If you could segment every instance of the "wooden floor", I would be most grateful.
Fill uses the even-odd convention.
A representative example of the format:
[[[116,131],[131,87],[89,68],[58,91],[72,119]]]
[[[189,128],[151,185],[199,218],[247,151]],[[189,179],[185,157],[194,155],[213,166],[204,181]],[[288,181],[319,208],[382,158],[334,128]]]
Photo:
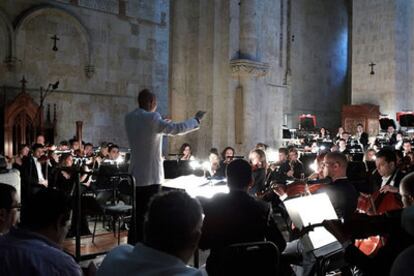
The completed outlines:
[[[113,232],[103,232],[105,233],[96,234],[95,237],[94,243],[92,243],[92,235],[81,237],[81,255],[95,254],[103,252],[107,252],[109,251],[118,245],[117,233],[115,237]],[[63,250],[75,256],[75,238],[66,239],[63,244]],[[120,244],[125,244],[127,241],[127,231],[121,231],[121,235]]]

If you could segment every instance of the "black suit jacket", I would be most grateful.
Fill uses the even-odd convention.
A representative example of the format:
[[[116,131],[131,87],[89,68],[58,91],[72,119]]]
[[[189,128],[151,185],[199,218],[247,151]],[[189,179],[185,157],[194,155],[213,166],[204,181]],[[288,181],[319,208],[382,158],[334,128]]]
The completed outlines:
[[[281,252],[286,248],[286,243],[275,222],[272,216],[272,210],[269,204],[259,200],[242,191],[232,191],[228,194],[218,194],[208,201],[204,202],[203,207],[205,215],[199,247],[204,250],[211,249],[210,255],[207,260],[207,272],[214,274],[215,268],[220,250],[231,244],[266,240],[274,242]]]
[[[339,218],[349,219],[355,211],[357,206],[358,196],[359,196],[353,184],[347,179],[339,179],[335,181],[328,184],[317,192],[320,193],[326,192]]]
[[[37,190],[45,186],[39,184],[39,179],[36,167],[35,162],[32,156],[29,156],[23,160],[23,162],[21,170],[21,181],[22,199],[23,201],[28,198],[29,198],[32,193]],[[42,170],[44,174],[44,167],[42,164]]]

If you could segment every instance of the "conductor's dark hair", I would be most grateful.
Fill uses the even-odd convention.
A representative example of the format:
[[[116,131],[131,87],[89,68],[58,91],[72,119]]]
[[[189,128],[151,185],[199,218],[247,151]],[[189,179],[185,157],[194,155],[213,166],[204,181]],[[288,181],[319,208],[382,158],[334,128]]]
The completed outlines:
[[[59,222],[63,225],[70,217],[71,204],[69,198],[61,191],[43,188],[36,193],[27,201],[23,207],[21,217],[21,226],[22,228],[34,231],[46,228]]]
[[[181,250],[192,247],[201,233],[202,208],[198,200],[190,197],[187,193],[180,191],[171,191],[168,192],[156,194],[150,201],[147,213],[146,212],[144,227],[144,243],[158,250],[174,255]]]
[[[397,159],[396,160],[396,155],[394,151],[394,150],[388,148],[384,148],[377,152],[376,157],[377,158],[384,158],[384,159],[387,163],[391,163],[392,162],[396,163]]]
[[[0,209],[3,209],[10,210],[12,206],[13,200],[13,194],[16,193],[16,189],[12,186],[7,184],[1,183],[0,184]]]
[[[155,98],[155,95],[148,89],[144,89],[140,91],[138,95],[138,103],[140,108],[146,108],[150,102],[151,103]]]
[[[246,160],[240,159],[235,159],[227,165],[226,172],[228,184],[229,188],[236,188],[241,189],[245,188],[251,183],[252,177],[252,169],[250,165]]]

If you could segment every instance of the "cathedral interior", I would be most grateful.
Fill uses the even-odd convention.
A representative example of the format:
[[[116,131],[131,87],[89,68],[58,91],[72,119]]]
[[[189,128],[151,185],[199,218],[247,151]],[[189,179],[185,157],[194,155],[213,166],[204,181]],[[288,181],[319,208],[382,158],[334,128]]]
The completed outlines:
[[[371,147],[378,153],[386,142],[411,157],[404,147],[406,140],[413,144],[414,77],[414,1],[408,0],[0,0],[0,154],[10,160],[21,152],[21,144],[33,145],[41,134],[50,147],[76,142],[92,144],[93,149],[98,151],[100,145],[116,145],[123,154],[130,148],[125,125],[125,115],[138,107],[137,97],[140,91],[148,88],[157,98],[157,110],[163,118],[178,122],[191,118],[200,110],[206,112],[198,130],[185,135],[165,138],[162,143],[163,157],[181,156],[184,142],[191,146],[192,155],[202,158],[211,155],[211,149],[233,149],[233,155],[247,159],[258,144],[277,150],[295,140],[301,150],[316,154],[323,147],[340,147],[340,141],[333,138],[341,126],[361,148],[361,152],[349,147],[346,152],[362,155],[348,162],[364,161]],[[315,144],[316,152],[308,135],[321,138],[321,128],[330,133],[332,144]],[[380,119],[392,121],[397,139],[394,144],[386,139],[388,125],[384,126]],[[357,131],[359,124],[369,137],[363,143]],[[312,173],[306,168],[293,179],[303,179]],[[414,154],[409,167],[407,174],[414,168]],[[122,230],[122,241],[127,238]]]

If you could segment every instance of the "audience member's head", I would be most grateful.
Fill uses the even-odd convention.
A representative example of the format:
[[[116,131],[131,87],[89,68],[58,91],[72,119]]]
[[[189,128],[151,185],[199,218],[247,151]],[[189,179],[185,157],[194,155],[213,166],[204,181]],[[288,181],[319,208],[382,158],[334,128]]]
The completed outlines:
[[[247,190],[252,181],[252,169],[249,163],[246,161],[242,159],[236,159],[229,163],[226,169],[227,180],[230,190]]]
[[[157,102],[155,94],[154,94],[148,89],[144,89],[140,91],[138,97],[138,103],[140,108],[150,112],[154,112],[156,110],[157,106]]]
[[[71,205],[68,197],[65,196],[63,192],[51,189],[42,189],[33,195],[23,207],[21,218],[21,228],[41,234],[57,244],[61,245],[67,233],[69,224],[70,210]]]
[[[411,152],[412,150],[412,146],[410,141],[409,140],[405,140],[403,143],[403,149],[405,153]]]
[[[376,155],[376,167],[378,172],[382,177],[386,177],[391,175],[394,171],[396,168],[397,160],[395,152],[393,150],[386,148],[382,148]]]
[[[4,234],[8,232],[10,228],[16,224],[18,216],[17,212],[19,207],[17,197],[17,193],[16,189],[12,186],[4,183],[0,183],[0,234]]]
[[[161,193],[154,196],[150,201],[144,224],[144,243],[148,246],[175,256],[187,263],[197,247],[201,232],[203,216],[203,212],[200,204],[197,200],[190,197],[187,193],[179,191],[170,191],[172,192]]]
[[[323,171],[324,177],[329,177],[333,179],[334,181],[339,178],[346,177],[346,173],[348,161],[345,155],[339,152],[330,152],[325,155],[323,165],[324,163],[324,169]]]

